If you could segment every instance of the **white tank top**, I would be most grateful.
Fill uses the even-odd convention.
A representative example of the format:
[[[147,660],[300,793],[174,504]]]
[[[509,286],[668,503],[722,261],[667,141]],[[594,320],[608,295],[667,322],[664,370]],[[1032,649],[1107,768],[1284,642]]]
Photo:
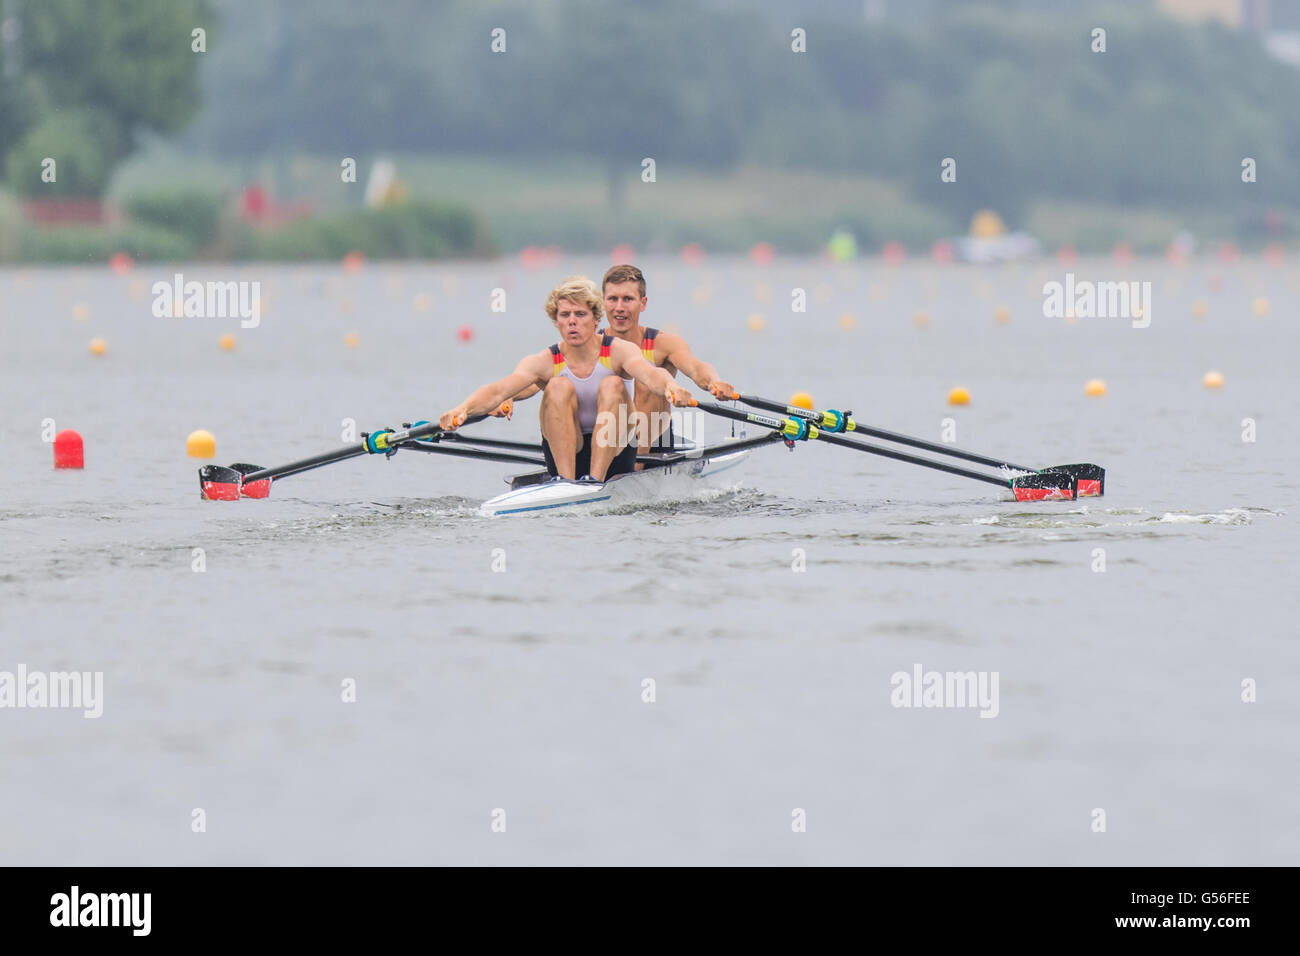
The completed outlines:
[[[616,373],[612,372],[610,354],[613,337],[606,333],[602,339],[600,353],[591,373],[584,378],[576,375],[569,369],[559,345],[552,345],[553,377],[563,375],[574,383],[578,401],[578,415],[580,428],[583,434],[591,434],[595,431],[598,408],[597,397],[600,382],[607,377]],[[632,381],[623,379],[630,400],[632,396]]]

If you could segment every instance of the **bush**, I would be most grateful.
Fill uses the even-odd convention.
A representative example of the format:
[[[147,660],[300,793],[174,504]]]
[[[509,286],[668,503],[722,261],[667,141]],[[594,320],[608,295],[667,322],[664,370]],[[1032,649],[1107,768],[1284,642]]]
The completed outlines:
[[[133,195],[125,201],[124,206],[129,216],[138,222],[162,228],[184,236],[197,248],[202,248],[215,238],[222,211],[223,199],[215,194],[195,189],[171,189]]]
[[[0,191],[0,262],[13,261],[16,257],[19,246],[19,239],[23,226],[23,216],[20,205],[7,193]]]
[[[355,250],[373,259],[399,258],[433,258],[491,254],[496,250],[480,220],[468,207],[449,203],[422,201],[374,209],[366,209],[325,217],[301,220],[271,231],[251,233],[245,252],[252,258],[291,260],[333,260]]]
[[[137,260],[187,260],[193,257],[196,248],[188,237],[153,226],[138,224],[130,224],[116,230],[99,227],[29,227],[24,229],[19,242],[18,259],[25,262],[70,263],[106,262],[114,253],[125,252]]]
[[[102,195],[111,175],[116,156],[118,135],[112,124],[89,110],[64,110],[47,117],[24,136],[9,153],[6,166],[9,183],[18,195],[31,198],[98,197]],[[56,160],[54,182],[42,181],[43,163],[48,157]]]

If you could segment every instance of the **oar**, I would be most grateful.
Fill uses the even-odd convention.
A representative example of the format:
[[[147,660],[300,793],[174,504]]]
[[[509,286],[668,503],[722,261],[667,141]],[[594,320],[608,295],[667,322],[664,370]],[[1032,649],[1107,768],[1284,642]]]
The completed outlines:
[[[206,500],[236,500],[241,497],[263,498],[268,497],[272,481],[366,454],[393,454],[402,443],[443,433],[437,423],[420,422],[413,426],[399,430],[383,429],[363,435],[363,441],[280,466],[265,468],[247,464],[238,464],[228,467],[209,465],[199,469],[201,497]],[[464,424],[480,421],[489,416],[476,416],[467,420]]]
[[[732,397],[752,406],[808,420],[823,429],[832,432],[856,432],[893,442],[936,452],[947,456],[990,466],[1025,472],[1067,472],[1077,479],[1079,497],[1104,495],[1105,470],[1100,466],[1086,463],[1062,465],[1041,469],[1016,464],[976,454],[941,444],[867,425],[852,418],[852,412],[826,411],[812,411],[747,394],[732,395]]]
[[[818,440],[988,483],[1010,489],[1018,501],[1053,499],[1073,499],[1077,497],[1077,480],[1066,472],[1035,472],[1010,478],[1000,478],[869,444],[820,430],[803,418],[774,418],[705,401],[692,400],[691,405],[716,415],[769,428],[785,436],[789,441]]]

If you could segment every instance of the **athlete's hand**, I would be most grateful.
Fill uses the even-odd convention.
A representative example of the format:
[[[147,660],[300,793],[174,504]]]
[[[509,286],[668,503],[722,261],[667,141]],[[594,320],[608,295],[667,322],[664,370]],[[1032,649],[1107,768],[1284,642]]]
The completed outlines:
[[[452,431],[459,427],[468,418],[466,406],[462,404],[453,409],[443,413],[440,417],[439,422],[440,428],[446,431]]]
[[[670,404],[674,406],[689,406],[693,403],[693,399],[689,391],[678,386],[674,386],[664,393]]]
[[[507,399],[496,409],[488,414],[492,417],[506,417],[509,421],[512,417],[513,407],[513,399]]]
[[[718,380],[716,380],[709,384],[708,388],[714,397],[730,400],[735,398],[737,393],[733,386],[729,383]]]

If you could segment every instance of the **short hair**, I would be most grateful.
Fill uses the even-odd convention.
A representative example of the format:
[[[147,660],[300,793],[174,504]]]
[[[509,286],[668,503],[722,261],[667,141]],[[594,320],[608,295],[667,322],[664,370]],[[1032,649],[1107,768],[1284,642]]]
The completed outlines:
[[[640,294],[644,299],[646,292],[646,288],[644,276],[641,270],[632,264],[618,264],[611,267],[605,274],[602,281],[601,291],[603,293],[608,284],[613,283],[637,282]]]
[[[584,276],[572,276],[565,279],[551,290],[546,299],[544,308],[551,320],[556,321],[559,301],[563,299],[582,304],[590,309],[597,324],[601,321],[603,314],[603,303],[602,296],[592,280]]]

